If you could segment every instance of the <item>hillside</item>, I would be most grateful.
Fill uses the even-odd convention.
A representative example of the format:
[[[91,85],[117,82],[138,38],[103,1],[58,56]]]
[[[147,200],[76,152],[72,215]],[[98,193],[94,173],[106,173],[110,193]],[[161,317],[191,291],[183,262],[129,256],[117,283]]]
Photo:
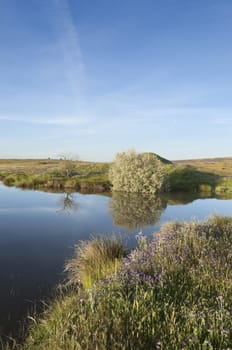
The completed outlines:
[[[168,160],[169,159],[164,158],[157,154],[152,152],[144,152],[144,154],[147,154],[155,156],[159,159],[162,163],[167,165],[168,164],[172,164],[172,161]]]
[[[172,164],[182,166],[192,167],[196,170],[225,177],[232,176],[232,157],[218,158],[194,159],[181,160],[177,160],[171,161],[160,156],[154,153],[149,153],[156,155],[165,165]],[[39,174],[54,171],[58,171],[62,166],[62,161],[57,159],[0,159],[0,171],[25,172],[30,171]],[[106,162],[97,162],[77,161],[76,164],[80,172],[87,173],[92,172],[99,173],[103,173],[107,172],[110,165],[110,163]]]
[[[190,166],[198,170],[203,172],[207,172],[213,174],[226,177],[232,177],[232,157],[226,157],[224,158],[214,158],[198,159],[178,160],[173,161],[173,164],[184,166]]]

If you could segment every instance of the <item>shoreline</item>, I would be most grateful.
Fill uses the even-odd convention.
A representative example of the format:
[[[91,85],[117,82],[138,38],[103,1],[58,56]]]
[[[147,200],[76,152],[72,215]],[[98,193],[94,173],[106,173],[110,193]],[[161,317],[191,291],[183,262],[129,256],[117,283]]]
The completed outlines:
[[[112,187],[108,177],[109,167],[113,163],[77,161],[66,161],[59,159],[32,159],[0,160],[0,180],[7,186],[14,186],[19,188],[72,191],[86,191],[94,193],[110,192]],[[176,161],[167,163],[163,163],[169,185],[169,192],[190,192],[216,194],[232,193],[232,158],[211,159]]]
[[[13,172],[0,172],[0,180],[5,186],[26,189],[34,189],[61,191],[68,191],[98,193],[111,192],[112,186],[106,175],[102,176],[85,176],[66,178],[64,177],[60,178],[51,176],[48,174],[45,176],[18,174]],[[218,176],[210,178],[196,179],[196,177],[192,179],[190,178],[183,179],[181,174],[178,179],[178,173],[173,180],[169,181],[170,187],[169,193],[186,192],[203,193],[207,193],[212,195],[232,193],[232,176]]]

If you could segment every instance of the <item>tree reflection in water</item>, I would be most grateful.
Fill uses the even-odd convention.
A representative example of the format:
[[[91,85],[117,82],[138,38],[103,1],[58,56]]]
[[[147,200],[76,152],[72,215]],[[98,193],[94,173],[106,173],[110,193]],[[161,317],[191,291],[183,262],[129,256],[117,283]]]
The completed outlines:
[[[71,214],[77,211],[78,210],[78,206],[74,199],[72,195],[72,193],[66,192],[64,197],[61,198],[59,202],[60,202],[60,206],[57,212],[61,212],[67,214]]]
[[[110,209],[113,219],[115,225],[123,227],[131,231],[138,228],[141,229],[146,226],[150,225],[154,225],[160,218],[162,211],[167,207],[167,201],[163,198],[159,196],[155,195],[131,193],[113,192],[110,204]]]

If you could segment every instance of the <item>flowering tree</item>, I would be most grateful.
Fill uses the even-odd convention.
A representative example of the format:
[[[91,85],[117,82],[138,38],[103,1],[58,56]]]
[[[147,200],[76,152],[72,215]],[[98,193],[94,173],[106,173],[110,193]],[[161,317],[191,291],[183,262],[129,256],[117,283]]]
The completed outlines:
[[[141,193],[151,193],[155,194],[165,189],[166,181],[166,177],[163,165],[156,155],[152,153],[138,153],[134,150],[130,150],[126,152],[118,153],[115,158],[114,162],[110,169],[109,173],[109,177],[112,183],[114,191],[119,191]]]

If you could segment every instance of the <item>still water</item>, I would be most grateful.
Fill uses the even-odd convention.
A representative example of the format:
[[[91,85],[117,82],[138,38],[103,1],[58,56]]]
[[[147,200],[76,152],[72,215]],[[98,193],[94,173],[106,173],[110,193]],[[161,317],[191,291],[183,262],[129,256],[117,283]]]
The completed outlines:
[[[196,195],[176,194],[161,198],[116,194],[112,196],[74,193],[70,194],[15,189],[6,187],[0,184],[0,335],[7,334],[17,335],[20,322],[26,317],[27,313],[35,308],[35,301],[44,300],[51,295],[55,285],[64,279],[63,268],[65,263],[73,254],[75,245],[80,240],[85,240],[94,234],[109,234],[113,233],[124,238],[130,248],[136,244],[135,236],[140,231],[149,236],[159,229],[162,223],[175,220],[203,220],[213,214],[232,215],[232,198],[200,198]]]

